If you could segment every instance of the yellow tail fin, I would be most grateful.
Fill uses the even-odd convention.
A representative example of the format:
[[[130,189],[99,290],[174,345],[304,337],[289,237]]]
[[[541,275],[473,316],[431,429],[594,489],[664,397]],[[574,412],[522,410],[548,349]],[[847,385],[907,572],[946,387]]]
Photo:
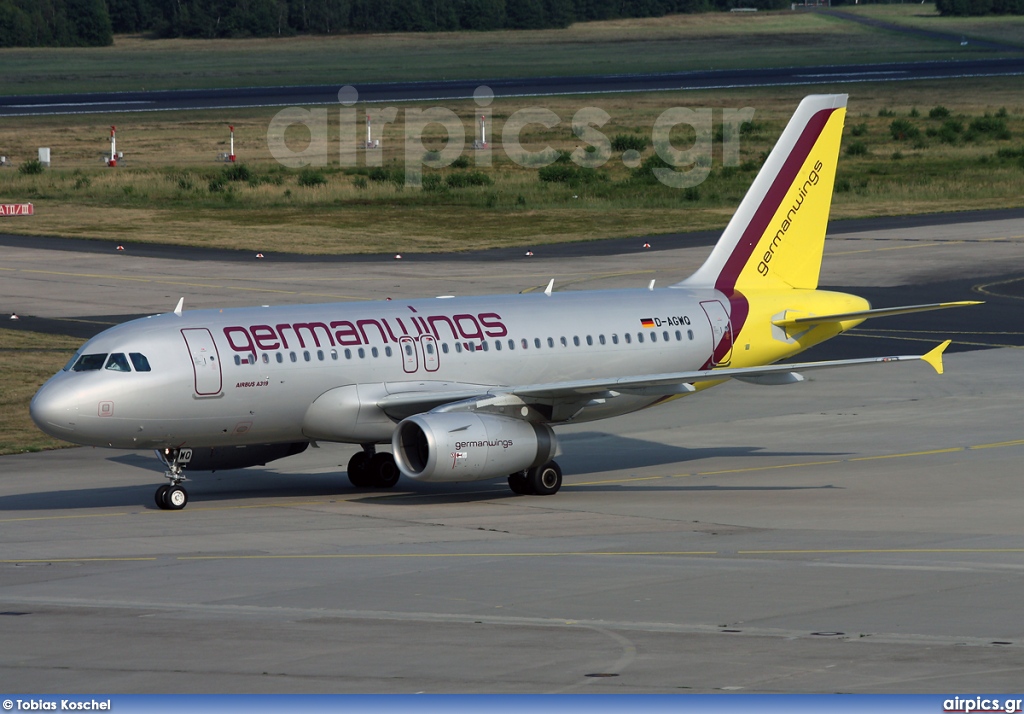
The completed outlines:
[[[811,95],[802,101],[718,242],[707,262],[680,286],[713,286],[728,295],[735,290],[794,288],[813,289],[817,287],[848,95]]]

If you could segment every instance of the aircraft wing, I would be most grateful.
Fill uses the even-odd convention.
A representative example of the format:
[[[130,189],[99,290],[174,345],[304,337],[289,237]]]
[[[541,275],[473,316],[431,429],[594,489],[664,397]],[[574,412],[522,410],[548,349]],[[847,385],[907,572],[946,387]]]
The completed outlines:
[[[779,384],[802,381],[799,372],[871,364],[921,360],[933,367],[938,374],[943,373],[942,354],[952,341],[948,340],[925,354],[781,364],[740,368],[729,368],[582,380],[515,386],[472,387],[466,388],[451,384],[436,390],[392,393],[376,402],[378,406],[393,415],[409,415],[433,410],[452,411],[475,409],[488,406],[507,406],[537,402],[556,404],[560,402],[575,404],[593,399],[614,397],[623,394],[658,396],[681,394],[695,391],[694,383],[734,378],[764,384]]]

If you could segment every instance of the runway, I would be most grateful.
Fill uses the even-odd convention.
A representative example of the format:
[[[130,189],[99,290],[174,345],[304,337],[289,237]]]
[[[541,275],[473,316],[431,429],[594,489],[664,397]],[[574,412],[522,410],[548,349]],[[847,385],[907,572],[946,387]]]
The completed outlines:
[[[516,497],[500,482],[441,487],[401,482],[392,492],[356,492],[342,474],[352,448],[328,444],[262,468],[197,476],[190,486],[191,503],[183,512],[158,511],[151,500],[162,470],[148,454],[77,448],[0,458],[0,610],[5,646],[0,652],[0,690],[11,692],[1017,692],[1024,660],[1024,530],[1020,468],[1024,447],[1020,313],[1024,220],[1012,218],[835,233],[827,242],[821,283],[905,303],[949,289],[940,299],[987,299],[984,306],[875,324],[829,342],[840,353],[920,352],[950,335],[962,351],[947,355],[944,377],[914,362],[816,373],[805,383],[781,388],[731,384],[640,414],[560,430],[565,486],[554,498]],[[532,290],[554,276],[557,289],[667,285],[695,270],[709,250],[704,244],[660,250],[496,261],[313,263],[217,262],[7,246],[0,276],[0,308],[40,320],[112,322],[125,313],[168,311],[184,292],[187,307]]]
[[[0,117],[242,108],[247,107],[328,105],[339,104],[339,89],[350,84],[358,91],[358,102],[368,103],[471,99],[478,88],[486,86],[498,97],[546,96],[808,85],[820,85],[937,79],[1012,76],[1024,75],[1024,57],[1009,58],[797,67],[579,76],[369,83],[348,82],[343,78],[333,85],[227,88],[207,90],[179,90],[11,96],[0,97]]]

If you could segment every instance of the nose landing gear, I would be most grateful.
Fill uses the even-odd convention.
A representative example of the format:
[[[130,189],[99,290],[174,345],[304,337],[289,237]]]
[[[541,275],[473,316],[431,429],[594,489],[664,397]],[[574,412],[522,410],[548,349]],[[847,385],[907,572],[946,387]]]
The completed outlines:
[[[192,450],[184,448],[166,448],[155,451],[168,468],[165,475],[171,483],[159,487],[155,493],[155,502],[158,508],[165,510],[181,510],[188,504],[188,493],[180,484],[187,480],[184,474],[184,466],[188,464],[192,456]]]

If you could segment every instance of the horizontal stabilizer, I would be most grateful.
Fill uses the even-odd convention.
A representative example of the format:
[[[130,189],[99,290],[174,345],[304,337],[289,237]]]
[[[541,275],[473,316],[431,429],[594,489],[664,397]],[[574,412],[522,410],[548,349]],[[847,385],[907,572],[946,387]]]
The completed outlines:
[[[951,344],[951,340],[947,340],[921,357],[921,359],[933,367],[938,374],[942,375],[944,370],[942,360],[942,356],[946,348]]]
[[[817,325],[815,324],[835,323],[850,320],[859,320],[929,311],[957,307],[983,304],[983,301],[959,301],[952,302],[885,308],[818,316],[808,316],[773,320],[774,325],[785,328]]]

